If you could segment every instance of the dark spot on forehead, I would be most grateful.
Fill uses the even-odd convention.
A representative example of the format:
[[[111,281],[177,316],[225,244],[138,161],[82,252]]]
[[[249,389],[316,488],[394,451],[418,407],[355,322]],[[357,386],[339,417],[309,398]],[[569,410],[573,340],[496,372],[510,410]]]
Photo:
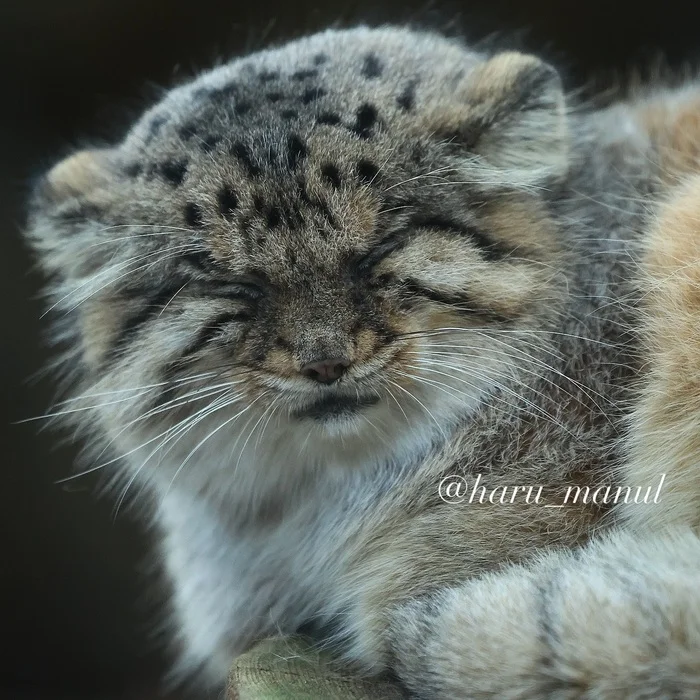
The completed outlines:
[[[292,351],[293,347],[292,343],[279,335],[274,341],[274,345],[280,348],[285,350]]]
[[[322,166],[321,171],[323,176],[335,189],[339,188],[341,183],[341,179],[339,170],[336,165],[331,163],[327,163]]]
[[[260,81],[264,83],[269,82],[278,78],[279,78],[279,71],[265,71],[260,73],[258,77]]]
[[[238,198],[233,190],[229,186],[225,186],[219,191],[218,200],[219,212],[226,218],[230,220],[238,206]]]
[[[258,214],[263,214],[265,209],[265,201],[260,193],[253,196],[253,206]]]
[[[303,104],[308,104],[324,96],[326,93],[324,89],[319,87],[315,87],[311,88],[307,88],[302,95],[301,100]]]
[[[292,78],[296,80],[300,80],[300,81],[312,78],[318,76],[318,71],[314,69],[304,69],[296,71],[292,74]]]
[[[303,179],[299,179],[297,183],[297,189],[298,195],[302,202],[311,208],[319,212],[325,219],[331,228],[338,229],[337,223],[327,204],[322,198],[316,197],[312,198],[307,191],[306,184]],[[325,235],[328,233],[320,229],[319,234]]]
[[[250,251],[252,243],[252,217],[249,215],[244,215],[240,220],[240,230],[243,237],[246,250]]]
[[[267,160],[270,165],[273,166],[277,163],[278,159],[278,155],[277,151],[273,145],[269,145],[267,151]]]
[[[397,98],[397,104],[402,110],[408,112],[413,109],[415,101],[415,90],[417,81],[413,80],[408,83]]]
[[[152,119],[149,125],[149,136],[151,137],[155,136],[159,132],[163,125],[167,123],[168,117],[162,115],[158,115]]]
[[[356,116],[356,123],[352,129],[360,138],[367,139],[370,137],[373,128],[377,122],[378,116],[376,107],[368,103],[364,103],[357,111]]]
[[[203,224],[203,215],[199,206],[194,203],[187,203],[185,206],[185,219],[187,224],[192,227],[200,228]]]
[[[296,170],[302,160],[305,159],[308,154],[308,148],[300,138],[298,135],[294,134],[288,138],[288,164],[291,170]]]
[[[271,92],[266,95],[268,101],[272,103],[275,103],[281,100],[282,96],[283,95],[279,92]]]
[[[215,147],[222,139],[222,137],[218,135],[214,134],[207,134],[200,140],[199,144],[204,152],[211,152]]]
[[[124,167],[124,172],[128,177],[135,178],[141,174],[143,170],[143,164],[136,162],[128,164]]]
[[[160,164],[159,169],[162,176],[173,185],[178,186],[182,183],[187,171],[187,161],[181,160],[169,160]]]
[[[232,153],[239,161],[251,177],[256,177],[260,175],[261,169],[257,164],[253,162],[252,155],[246,145],[239,141],[233,144],[231,151]]]
[[[379,77],[382,73],[383,69],[378,57],[373,52],[365,56],[362,69],[362,74],[365,78],[372,79]]]
[[[299,229],[304,223],[305,219],[301,212],[297,203],[293,201],[288,201],[285,206],[281,206],[281,215],[287,226],[292,231]]]
[[[252,105],[247,101],[243,100],[239,100],[234,107],[235,114],[240,116],[248,113],[251,109]]]
[[[269,228],[274,228],[278,226],[281,220],[281,214],[280,210],[277,206],[271,205],[266,212],[266,222]]]
[[[210,89],[207,94],[209,99],[214,101],[221,102],[229,100],[238,92],[238,86],[234,81],[217,88]]]
[[[322,53],[320,53],[315,55],[313,59],[313,63],[316,65],[321,65],[327,62],[328,60],[328,56]]]
[[[370,184],[374,182],[379,173],[379,168],[371,161],[363,159],[358,162],[357,167],[357,173],[360,180],[366,184]]]
[[[285,109],[280,112],[281,117],[288,120],[297,118],[299,113],[295,110],[291,109]]]
[[[326,112],[318,116],[316,120],[318,124],[331,125],[333,126],[341,124],[341,119],[339,115],[330,112]]]
[[[189,141],[197,132],[196,126],[193,124],[187,124],[178,128],[177,132],[179,136],[182,140]]]

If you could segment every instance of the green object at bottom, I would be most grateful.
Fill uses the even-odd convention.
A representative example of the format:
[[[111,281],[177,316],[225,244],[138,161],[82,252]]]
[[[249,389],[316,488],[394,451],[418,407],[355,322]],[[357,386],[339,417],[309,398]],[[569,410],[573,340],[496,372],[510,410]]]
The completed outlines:
[[[398,687],[386,681],[358,678],[341,669],[326,655],[315,650],[300,638],[281,638],[264,641],[236,660],[232,669],[229,681],[228,700],[399,700],[405,697]]]

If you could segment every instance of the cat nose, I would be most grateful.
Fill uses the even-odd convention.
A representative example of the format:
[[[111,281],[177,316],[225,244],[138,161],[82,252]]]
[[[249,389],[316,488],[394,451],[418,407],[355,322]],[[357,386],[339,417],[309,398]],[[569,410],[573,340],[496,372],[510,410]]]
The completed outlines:
[[[350,365],[350,361],[341,357],[325,359],[308,363],[303,366],[300,370],[301,374],[315,381],[326,384],[330,384],[334,382],[342,376]]]

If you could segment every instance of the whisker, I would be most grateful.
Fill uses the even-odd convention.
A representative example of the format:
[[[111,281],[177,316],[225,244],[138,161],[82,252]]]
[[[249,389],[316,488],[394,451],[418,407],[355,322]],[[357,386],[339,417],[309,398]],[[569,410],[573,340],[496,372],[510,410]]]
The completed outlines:
[[[160,250],[158,252],[159,258],[155,262],[151,262],[128,271],[110,280],[93,291],[86,297],[67,309],[65,313],[71,313],[84,303],[108,287],[114,284],[124,278],[151,267],[155,264],[177,256],[182,249],[188,248],[193,251],[196,250],[188,246],[182,246],[175,250],[170,250],[167,255],[163,255]],[[151,256],[156,254],[151,254],[140,259],[139,262]],[[62,301],[71,296],[69,293]],[[50,308],[55,308],[56,303]],[[93,280],[89,280],[91,283]]]
[[[164,312],[177,296],[188,286],[189,282],[185,282],[166,303],[161,310],[158,315],[160,318]]]
[[[394,394],[389,387],[385,385],[384,388],[396,404],[403,415],[406,421],[409,426],[411,425],[409,418],[402,406]]]
[[[263,425],[257,439],[256,438],[255,449],[257,450],[260,444],[262,437],[274,416],[277,409],[280,405],[280,399],[275,396],[271,404],[272,409],[269,414],[267,419]]]
[[[254,433],[257,427],[265,417],[267,413],[274,404],[274,400],[260,415],[258,419],[249,432],[238,454],[238,458],[234,469],[234,473],[238,472],[238,468],[246,447],[250,439]],[[231,451],[235,451],[236,442]],[[247,427],[248,423],[247,422],[243,429],[244,431]]]
[[[440,167],[428,172],[411,177],[385,188],[383,191],[387,192],[393,189],[414,181],[426,179],[436,176],[442,173],[454,171],[454,167],[451,166],[447,167]]]
[[[189,416],[155,436],[149,439],[124,453],[122,453],[109,460],[91,468],[57,481],[56,483],[61,483],[75,479],[92,473],[118,462],[161,438],[174,430],[178,427],[192,420],[193,416]],[[117,436],[110,441],[100,454],[104,453],[108,446],[113,443],[115,439],[131,426],[134,423],[139,421],[143,417],[139,417],[130,424],[123,428]],[[155,453],[155,450],[149,457]]]
[[[496,334],[511,334],[557,336],[565,337],[577,340],[581,340],[611,348],[616,348],[613,344],[587,337],[568,333],[537,329],[502,329],[491,328],[487,331],[482,327],[443,327],[434,329],[414,331],[395,335],[396,338],[429,337],[436,335],[442,335],[452,333],[472,333],[477,332],[490,337]]]
[[[165,255],[175,250],[190,248],[195,244],[183,244],[172,248],[168,248],[164,250],[152,251],[147,254],[136,256],[125,261],[120,262],[101,270],[83,282],[52,304],[39,318],[43,318],[57,307],[89,285],[94,283],[96,279],[129,266],[136,264],[151,257],[157,256],[161,256],[161,259],[167,259],[173,255]],[[105,284],[86,298],[89,299],[107,286],[131,274],[147,268],[148,264],[134,270],[130,270]],[[197,249],[201,248],[201,245],[196,245]],[[76,306],[67,311],[73,311]]]
[[[558,376],[575,387],[605,415],[603,410],[589,392],[590,392],[614,406],[616,406],[612,399],[596,391],[589,389],[553,366],[540,359],[527,354],[518,348],[511,346],[504,342],[499,342],[513,352],[509,353],[503,350],[489,349],[489,353],[497,353],[515,361],[524,360]],[[521,364],[518,364],[518,371],[534,376],[557,388],[574,400],[578,398],[552,379]],[[454,352],[439,353],[430,349],[423,352],[419,351],[405,351],[408,355],[429,356],[450,356],[454,358],[463,357],[460,353]],[[446,344],[439,344],[433,347],[444,348],[457,348],[461,350],[484,350],[477,346],[473,346],[457,344],[452,345]],[[535,392],[546,398],[541,392]]]
[[[471,399],[475,396],[466,392],[434,379],[431,379],[413,374],[394,370],[399,375],[414,381],[433,387],[454,398],[466,397]],[[510,403],[501,397],[494,397],[501,403],[505,404],[511,411],[518,409],[517,405]],[[476,385],[464,379],[460,381],[475,390],[479,389]],[[499,407],[495,409],[506,415],[505,410]]]
[[[431,418],[435,423],[438,429],[442,435],[445,440],[448,440],[447,436],[442,427],[437,420],[433,414],[419,399],[406,389],[399,384],[392,382],[394,386],[402,391],[419,404],[423,409]]]
[[[176,471],[170,483],[171,488],[175,479],[191,458],[207,441],[222,429],[251,409],[256,402],[269,393],[267,391],[262,393],[252,401],[243,409],[230,418],[221,423],[216,429],[212,431],[204,438],[190,451]]]
[[[142,387],[132,387],[124,388],[102,392],[98,392],[89,394],[83,394],[79,396],[66,399],[56,405],[62,405],[65,403],[80,401],[85,399],[127,392],[141,391],[147,389],[155,389],[167,385],[170,381],[164,381],[155,384],[145,385]],[[200,374],[171,381],[181,383],[185,383],[195,381],[217,375],[213,371]]]
[[[539,415],[545,418],[562,429],[574,439],[578,439],[562,422],[558,420],[543,408],[501,383],[497,383],[499,390],[504,391],[523,403],[533,411],[532,415]],[[456,381],[462,381],[461,379],[427,366],[420,367],[410,366],[414,369],[421,369],[437,373],[450,378]],[[468,374],[468,370],[450,365],[446,367],[457,371],[461,371]],[[512,407],[517,408],[517,405]]]

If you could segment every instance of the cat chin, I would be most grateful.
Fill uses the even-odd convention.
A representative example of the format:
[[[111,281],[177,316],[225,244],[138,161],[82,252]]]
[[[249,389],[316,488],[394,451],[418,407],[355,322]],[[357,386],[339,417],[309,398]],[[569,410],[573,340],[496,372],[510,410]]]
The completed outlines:
[[[130,453],[129,471],[137,481],[153,481],[159,491],[167,492],[174,488],[191,492],[216,494],[217,498],[251,503],[273,494],[292,492],[310,476],[315,479],[321,474],[352,472],[384,463],[409,465],[436,441],[443,441],[457,422],[476,410],[480,402],[478,395],[437,392],[430,387],[418,387],[401,403],[384,396],[374,400],[361,400],[336,406],[297,403],[268,421],[269,414],[264,406],[257,407],[240,423],[233,419],[236,414],[203,421],[186,435],[174,440],[149,458],[154,446],[147,435],[138,436],[147,448]],[[125,452],[134,446],[124,445]]]
[[[316,439],[321,439],[333,443],[337,442],[339,448],[342,448],[342,440],[347,438],[360,437],[365,433],[368,427],[367,419],[359,412],[348,413],[340,415],[332,415],[310,419],[309,418],[300,420],[300,429],[303,430],[311,423],[316,434]]]

